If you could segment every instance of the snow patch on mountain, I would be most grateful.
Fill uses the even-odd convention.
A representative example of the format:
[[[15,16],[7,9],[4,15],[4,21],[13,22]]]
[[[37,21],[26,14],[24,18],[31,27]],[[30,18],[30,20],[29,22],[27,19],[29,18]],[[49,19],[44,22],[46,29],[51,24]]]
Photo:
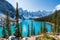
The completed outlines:
[[[33,19],[42,17],[47,16],[51,14],[53,13],[50,11],[44,11],[46,10],[41,11],[31,12],[26,11],[28,10],[23,10],[21,7],[19,10],[19,14],[22,20],[23,19]]]

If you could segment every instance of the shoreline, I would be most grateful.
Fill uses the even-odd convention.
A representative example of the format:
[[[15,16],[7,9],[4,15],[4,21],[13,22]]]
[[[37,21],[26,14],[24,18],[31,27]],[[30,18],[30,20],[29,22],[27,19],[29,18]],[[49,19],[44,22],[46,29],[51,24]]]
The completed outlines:
[[[45,22],[47,23],[54,26],[54,24],[49,22]]]

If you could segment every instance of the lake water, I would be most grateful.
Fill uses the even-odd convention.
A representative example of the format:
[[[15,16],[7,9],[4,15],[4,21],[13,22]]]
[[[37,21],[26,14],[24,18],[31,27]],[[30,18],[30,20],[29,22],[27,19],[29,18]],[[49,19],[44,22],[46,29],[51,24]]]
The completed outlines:
[[[35,34],[37,35],[40,30],[41,24],[41,22],[30,20],[22,20],[22,33],[24,37],[26,37],[28,32],[28,24],[31,30],[32,25],[32,23],[34,28],[35,26]],[[51,25],[47,23],[46,22],[46,27],[49,33],[50,31],[51,33]],[[11,27],[12,33],[13,36],[15,25],[12,25]],[[0,38],[2,36],[2,32],[3,28],[1,26],[0,28]],[[42,22],[42,26],[44,27],[44,22]]]

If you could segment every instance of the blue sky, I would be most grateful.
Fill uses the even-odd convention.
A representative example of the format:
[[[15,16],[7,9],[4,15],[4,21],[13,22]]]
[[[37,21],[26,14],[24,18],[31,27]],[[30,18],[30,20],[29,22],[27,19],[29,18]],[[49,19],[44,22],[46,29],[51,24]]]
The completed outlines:
[[[50,11],[54,10],[57,5],[60,5],[60,0],[6,0],[9,2],[15,7],[16,7],[16,2],[20,3],[19,4],[19,8],[23,8],[25,10],[32,11],[45,10]]]

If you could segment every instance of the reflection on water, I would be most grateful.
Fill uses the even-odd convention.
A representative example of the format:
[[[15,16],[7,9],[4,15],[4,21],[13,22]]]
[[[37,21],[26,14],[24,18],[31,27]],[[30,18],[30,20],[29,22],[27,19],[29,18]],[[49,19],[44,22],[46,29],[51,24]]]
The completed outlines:
[[[30,28],[30,31],[32,26],[35,27],[35,34],[37,35],[40,30],[41,26],[41,22],[39,22],[32,20],[22,20],[22,33],[24,37],[26,37],[28,33],[28,24]],[[49,33],[51,30],[51,25],[47,23],[46,22],[46,27]],[[12,34],[13,36],[15,25],[13,25],[11,26]],[[0,38],[2,36],[2,32],[3,28],[1,26],[0,28]],[[44,27],[44,22],[42,22],[42,27]]]

